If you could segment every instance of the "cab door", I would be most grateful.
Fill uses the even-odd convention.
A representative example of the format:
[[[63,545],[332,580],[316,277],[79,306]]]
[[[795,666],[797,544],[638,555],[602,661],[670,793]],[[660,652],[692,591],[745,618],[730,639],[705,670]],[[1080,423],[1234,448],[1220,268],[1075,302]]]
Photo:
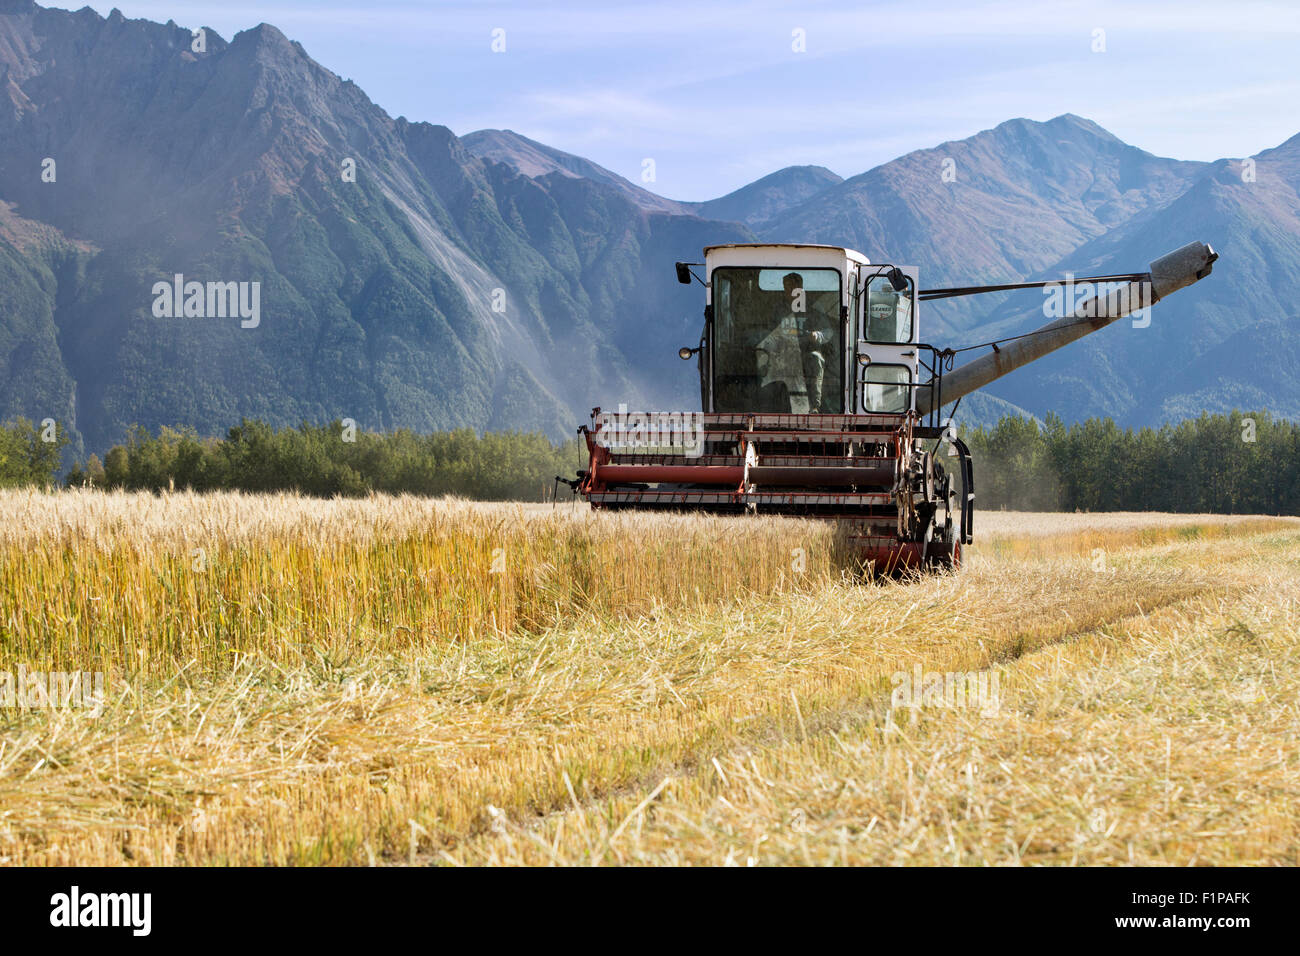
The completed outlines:
[[[889,275],[894,266],[877,264],[860,266],[856,314],[854,318],[856,345],[855,389],[853,408],[860,414],[903,413],[914,408],[918,367],[919,326],[917,312],[918,269],[912,266],[898,266],[898,270],[906,280],[906,288],[898,290]]]

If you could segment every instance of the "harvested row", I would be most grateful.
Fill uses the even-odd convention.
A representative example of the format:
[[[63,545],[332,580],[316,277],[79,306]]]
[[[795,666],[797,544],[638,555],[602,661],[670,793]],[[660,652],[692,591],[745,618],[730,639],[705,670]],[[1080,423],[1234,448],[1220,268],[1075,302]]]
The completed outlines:
[[[1289,572],[1262,573],[1257,585],[1234,597],[1208,594],[1126,619],[992,667],[997,708],[939,706],[891,709],[884,695],[832,729],[736,747],[702,767],[669,769],[659,781],[532,820],[499,819],[491,829],[441,858],[458,864],[803,865],[1285,865],[1300,864],[1300,580],[1292,551]]]

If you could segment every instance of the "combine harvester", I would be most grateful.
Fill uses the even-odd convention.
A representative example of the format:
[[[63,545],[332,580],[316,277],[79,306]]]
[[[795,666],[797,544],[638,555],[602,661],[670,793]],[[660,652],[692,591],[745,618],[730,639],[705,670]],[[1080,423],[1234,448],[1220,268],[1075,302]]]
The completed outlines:
[[[950,423],[961,398],[1024,365],[1208,276],[1218,255],[1207,245],[1196,241],[1154,261],[1146,273],[919,291],[916,268],[873,263],[852,249],[814,245],[734,244],[707,247],[703,263],[675,263],[679,282],[701,281],[706,291],[705,324],[698,346],[679,350],[681,359],[698,358],[702,413],[593,413],[590,426],[582,426],[591,461],[571,484],[596,509],[649,509],[804,516],[834,521],[852,558],[879,573],[959,567],[962,545],[971,543],[974,491],[970,452]],[[953,369],[956,352],[920,341],[918,303],[946,297],[1046,287],[1053,302],[1066,302],[1057,319],[1032,332],[975,347],[989,352]],[[960,493],[940,457],[955,458]],[[1075,308],[1070,303],[1085,288],[1090,295]],[[691,267],[704,266],[703,280]]]

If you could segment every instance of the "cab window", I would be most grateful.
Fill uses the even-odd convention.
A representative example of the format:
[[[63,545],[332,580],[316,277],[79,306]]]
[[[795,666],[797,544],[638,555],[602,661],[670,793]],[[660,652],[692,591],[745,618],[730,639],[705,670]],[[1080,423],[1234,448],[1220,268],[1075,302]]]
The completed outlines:
[[[909,276],[906,290],[899,292],[894,290],[888,278],[882,275],[871,278],[866,285],[862,318],[862,335],[868,342],[880,344],[899,344],[911,342],[913,336],[914,284]]]
[[[864,411],[872,413],[904,413],[911,407],[910,389],[911,373],[906,366],[871,364],[862,371],[862,396]]]
[[[843,413],[843,400],[844,329],[841,320],[841,275],[836,269],[721,267],[712,272],[714,409],[719,412]]]

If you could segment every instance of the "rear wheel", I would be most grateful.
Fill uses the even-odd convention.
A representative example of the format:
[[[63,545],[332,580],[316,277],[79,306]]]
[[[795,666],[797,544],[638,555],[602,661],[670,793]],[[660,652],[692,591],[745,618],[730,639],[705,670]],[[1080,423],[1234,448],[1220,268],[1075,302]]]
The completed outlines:
[[[961,567],[961,543],[954,533],[955,529],[950,525],[940,533],[936,534],[930,543],[927,557],[929,566],[937,570],[955,570]]]

